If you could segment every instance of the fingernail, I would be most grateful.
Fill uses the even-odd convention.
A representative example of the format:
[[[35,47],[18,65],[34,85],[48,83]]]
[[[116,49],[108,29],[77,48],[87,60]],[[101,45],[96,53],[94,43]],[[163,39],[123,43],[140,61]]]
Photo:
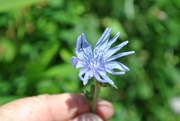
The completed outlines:
[[[78,116],[72,120],[70,121],[103,121],[98,115],[91,113],[86,113],[82,114]]]

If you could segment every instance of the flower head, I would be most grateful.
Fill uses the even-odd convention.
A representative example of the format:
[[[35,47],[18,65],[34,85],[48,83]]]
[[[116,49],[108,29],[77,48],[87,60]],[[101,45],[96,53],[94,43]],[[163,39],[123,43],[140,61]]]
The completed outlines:
[[[111,29],[112,28],[107,28],[102,35],[96,44],[93,51],[91,46],[87,41],[85,37],[84,33],[83,33],[79,36],[77,40],[75,52],[77,57],[73,56],[71,59],[71,63],[73,64],[75,68],[81,68],[79,73],[78,75],[81,80],[82,80],[84,85],[85,85],[89,82],[87,81],[93,77],[99,82],[103,83],[107,83],[113,86],[114,86],[114,82],[109,78],[106,72],[107,72],[114,75],[120,75],[125,74],[125,72],[130,70],[128,67],[117,61],[115,60],[121,57],[129,55],[134,53],[134,51],[124,52],[119,53],[115,55],[113,55],[117,52],[129,42],[127,41],[126,41],[112,48],[110,48],[112,44],[116,41],[119,35],[119,31],[111,40],[109,40]],[[114,71],[114,69],[120,70],[118,71]]]

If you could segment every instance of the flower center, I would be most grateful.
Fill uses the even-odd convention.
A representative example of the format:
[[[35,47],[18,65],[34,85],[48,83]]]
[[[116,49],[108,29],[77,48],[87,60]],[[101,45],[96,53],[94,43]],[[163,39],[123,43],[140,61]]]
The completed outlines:
[[[101,51],[96,55],[94,55],[94,58],[90,60],[90,67],[94,69],[99,68],[97,67],[101,66],[102,63],[104,63],[104,59],[103,58],[104,53],[105,52]]]

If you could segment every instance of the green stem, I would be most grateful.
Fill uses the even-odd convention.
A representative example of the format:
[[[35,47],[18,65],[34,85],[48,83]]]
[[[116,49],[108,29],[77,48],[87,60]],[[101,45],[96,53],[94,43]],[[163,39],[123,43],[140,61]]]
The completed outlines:
[[[99,82],[95,79],[94,80],[95,82],[94,93],[92,105],[92,109],[91,109],[93,113],[96,113],[96,107],[97,103],[100,90]]]

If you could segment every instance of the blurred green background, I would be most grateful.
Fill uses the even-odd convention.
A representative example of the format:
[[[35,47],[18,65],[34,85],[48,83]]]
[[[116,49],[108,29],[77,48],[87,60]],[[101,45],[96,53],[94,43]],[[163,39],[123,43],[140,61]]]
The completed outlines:
[[[128,39],[130,43],[120,51],[126,51],[135,50],[136,54],[121,58],[118,60],[129,67],[131,71],[122,76],[110,76],[114,81],[118,88],[117,90],[113,88],[102,88],[100,97],[113,103],[115,110],[115,114],[110,121],[180,121],[180,112],[174,112],[170,105],[171,99],[180,95],[180,0],[118,0],[106,1],[101,0],[97,1],[91,0],[26,0],[0,0],[0,105],[12,100],[23,97],[47,93],[51,94],[68,92],[77,93],[89,88],[90,84],[84,87],[82,83],[77,76],[78,70],[74,69],[70,62],[70,58],[75,54],[74,50],[77,37],[84,32],[89,43],[95,44],[106,27],[112,28],[111,38],[120,30],[121,34],[116,43],[116,45]]]

